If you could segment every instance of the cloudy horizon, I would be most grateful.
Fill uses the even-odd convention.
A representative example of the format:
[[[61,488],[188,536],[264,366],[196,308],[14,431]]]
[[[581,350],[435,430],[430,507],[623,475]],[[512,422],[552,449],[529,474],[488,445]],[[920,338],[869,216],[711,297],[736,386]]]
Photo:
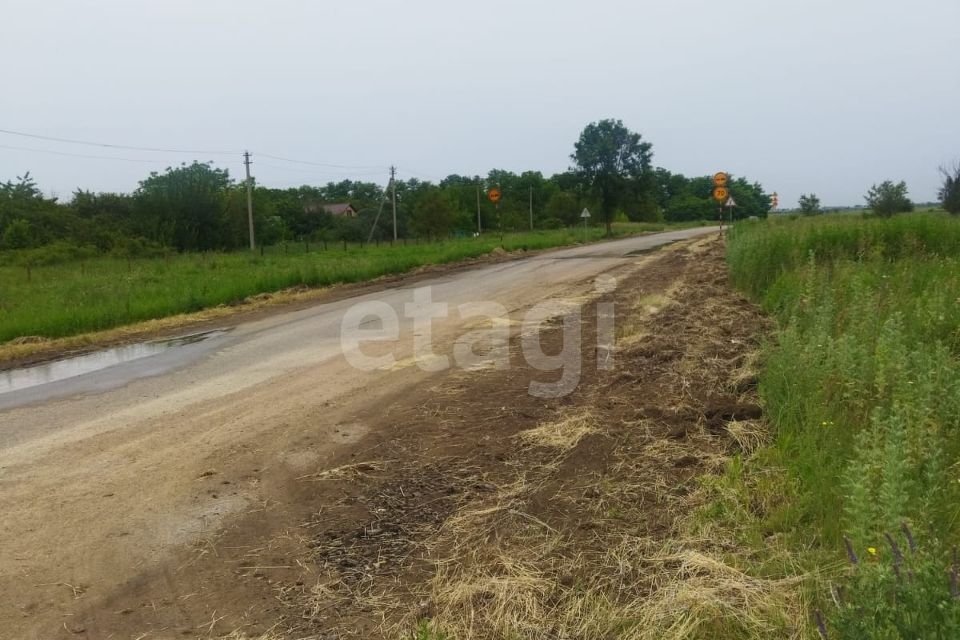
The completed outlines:
[[[551,174],[565,170],[580,130],[591,121],[616,117],[653,144],[655,165],[689,175],[705,175],[721,169],[757,181],[781,195],[781,207],[795,206],[799,194],[814,191],[825,205],[858,205],[871,184],[887,179],[906,181],[915,202],[934,201],[940,180],[938,166],[960,160],[960,125],[955,114],[960,95],[953,32],[960,19],[960,2],[918,0],[907,6],[882,0],[780,2],[733,0],[722,5],[695,0],[671,2],[492,2],[466,7],[432,0],[403,4],[381,0],[329,3],[172,0],[161,4],[110,0],[36,3],[8,0],[0,36],[8,86],[0,112],[0,129],[49,137],[136,147],[197,150],[203,153],[165,153],[83,145],[0,133],[0,182],[30,172],[44,191],[68,199],[72,190],[131,191],[149,172],[196,159],[227,168],[235,178],[243,175],[241,152],[251,150],[259,184],[282,187],[350,178],[386,183],[388,166],[398,165],[400,177],[438,180],[449,174],[484,175],[493,168]]]

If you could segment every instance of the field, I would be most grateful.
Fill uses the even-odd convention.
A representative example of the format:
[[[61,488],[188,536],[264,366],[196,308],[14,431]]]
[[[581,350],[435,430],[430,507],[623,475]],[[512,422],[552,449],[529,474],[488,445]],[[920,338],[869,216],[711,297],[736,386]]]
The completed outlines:
[[[406,243],[390,245],[295,244],[269,247],[263,255],[244,252],[171,255],[167,257],[129,260],[105,257],[28,268],[9,259],[0,266],[0,343],[24,336],[64,337],[241,301],[251,296],[297,286],[316,287],[369,280],[384,275],[405,272],[424,265],[447,263],[488,254],[501,246],[505,251],[541,249],[583,242],[584,229],[559,230],[505,234],[502,240],[495,234],[431,243]],[[666,224],[615,224],[613,234],[621,236],[665,229]],[[586,232],[587,241],[599,241],[605,233],[601,227],[590,227]]]
[[[760,390],[773,431],[773,442],[730,470],[718,487],[712,517],[738,523],[742,543],[755,550],[754,565],[764,571],[806,575],[810,598],[817,608],[818,623],[839,637],[955,637],[960,622],[955,545],[960,539],[960,479],[960,220],[935,215],[915,214],[886,219],[834,216],[740,225],[729,238],[728,257],[733,282],[752,296],[778,321],[779,328],[765,350]]]

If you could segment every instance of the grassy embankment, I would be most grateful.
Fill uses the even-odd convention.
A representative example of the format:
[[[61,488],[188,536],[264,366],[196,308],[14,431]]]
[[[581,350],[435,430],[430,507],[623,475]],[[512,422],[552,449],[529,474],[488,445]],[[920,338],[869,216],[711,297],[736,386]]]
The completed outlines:
[[[737,459],[716,483],[713,504],[701,514],[703,520],[735,531],[752,571],[765,575],[805,574],[811,618],[804,633],[813,637],[821,624],[832,638],[951,638],[960,633],[960,590],[954,545],[960,541],[960,241],[960,220],[942,216],[912,214],[885,220],[841,216],[742,224],[730,234],[727,257],[734,283],[758,301],[779,323],[775,338],[765,350],[760,389],[773,431],[771,443],[744,460]]]
[[[304,244],[270,247],[263,256],[244,252],[171,255],[165,258],[127,260],[107,257],[27,268],[11,259],[0,262],[0,343],[23,336],[64,337],[204,309],[243,300],[249,296],[299,286],[316,287],[369,280],[384,275],[404,272],[424,265],[446,263],[484,255],[501,246],[499,235],[491,234],[476,238],[451,239],[442,242],[358,247],[331,243],[328,248],[313,243],[308,254]],[[584,239],[584,229],[566,229],[548,231],[504,234],[502,246],[506,251],[540,249],[578,243]],[[667,229],[667,224],[616,224],[613,231],[619,236]],[[587,240],[596,241],[603,237],[603,228],[593,227],[587,230]]]

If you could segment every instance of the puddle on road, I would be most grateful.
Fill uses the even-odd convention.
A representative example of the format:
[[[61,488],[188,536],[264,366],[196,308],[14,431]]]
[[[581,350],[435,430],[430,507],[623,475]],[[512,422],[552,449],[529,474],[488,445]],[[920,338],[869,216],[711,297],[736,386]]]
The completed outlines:
[[[214,330],[175,338],[121,346],[34,366],[0,372],[0,394],[58,381],[101,370],[115,365],[145,358],[180,347],[200,342],[224,334],[224,330]]]

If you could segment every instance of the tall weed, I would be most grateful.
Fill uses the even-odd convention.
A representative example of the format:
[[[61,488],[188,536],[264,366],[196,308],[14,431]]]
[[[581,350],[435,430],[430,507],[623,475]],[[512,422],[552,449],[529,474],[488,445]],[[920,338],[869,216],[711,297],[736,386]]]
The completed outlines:
[[[960,540],[960,286],[960,221],[931,214],[880,220],[843,217],[742,225],[732,234],[727,253],[733,279],[779,320],[780,330],[767,349],[760,389],[776,434],[773,464],[787,469],[797,502],[791,520],[780,523],[800,553],[813,549],[840,557],[848,543],[852,553],[869,558],[883,543],[887,534],[907,524],[930,539],[928,555],[940,563],[947,547]],[[867,567],[856,571],[851,605],[831,623],[850,630],[850,611],[863,611],[868,598],[881,599],[895,592],[900,600],[914,598],[923,580],[890,586],[890,573]],[[916,600],[921,608],[941,606],[934,597]],[[917,611],[917,621],[935,619],[934,612]],[[900,637],[896,635],[857,635],[851,637]],[[941,588],[947,586],[941,564]]]

